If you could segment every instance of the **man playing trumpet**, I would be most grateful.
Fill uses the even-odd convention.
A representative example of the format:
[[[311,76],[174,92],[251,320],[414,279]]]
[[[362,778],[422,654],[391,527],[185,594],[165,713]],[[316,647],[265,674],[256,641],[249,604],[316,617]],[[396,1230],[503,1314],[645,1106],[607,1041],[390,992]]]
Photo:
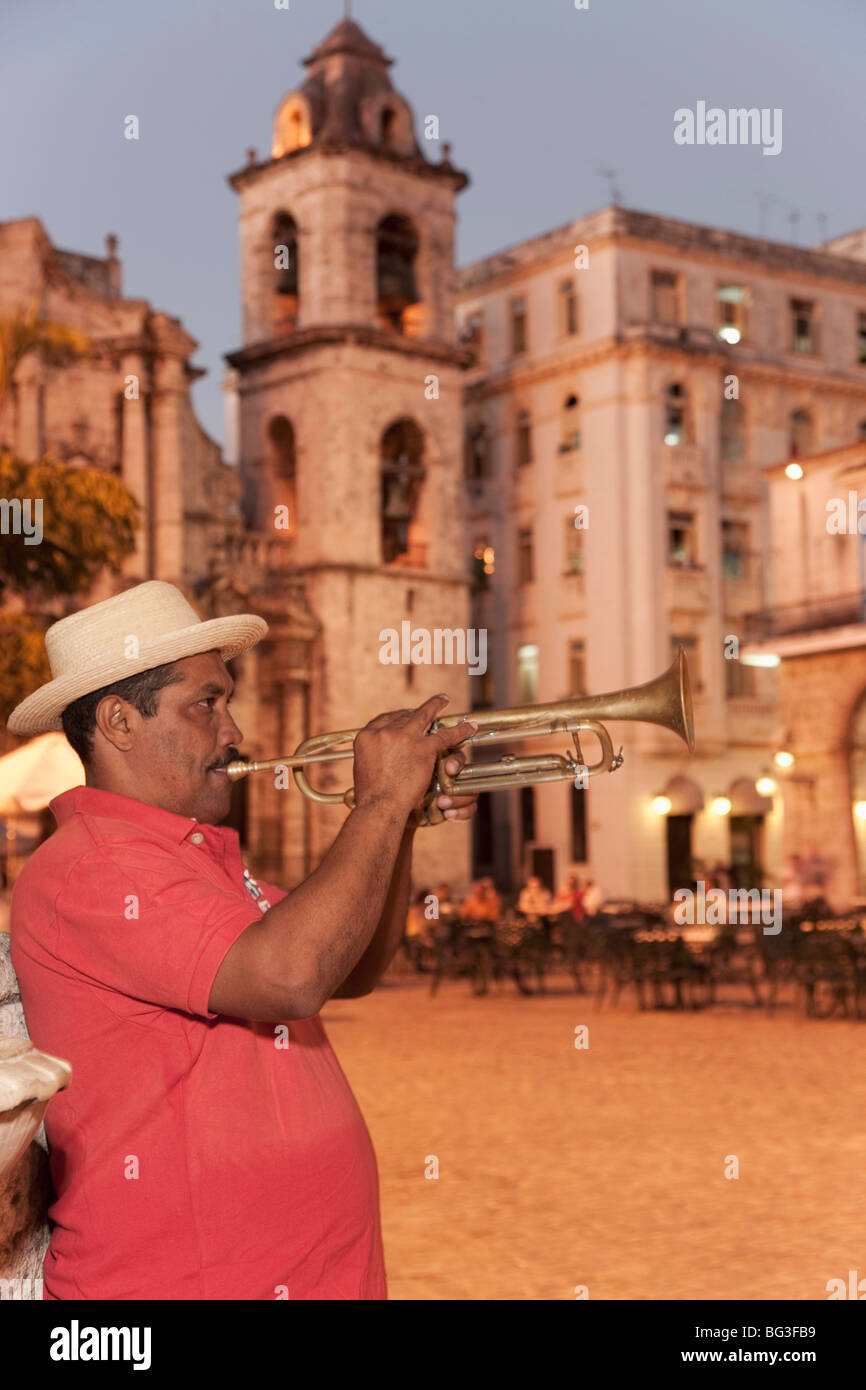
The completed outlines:
[[[354,807],[318,868],[290,893],[250,877],[242,866],[236,832],[219,826],[230,806],[229,765],[243,736],[228,710],[234,685],[225,663],[263,638],[268,626],[252,614],[202,621],[174,586],[152,580],[61,620],[45,636],[53,679],[15,709],[7,727],[22,735],[62,728],[84,763],[87,781],[50,803],[59,828],[33,855],[19,878],[12,900],[12,956],[35,1046],[72,1062],[72,1081],[50,1102],[46,1119],[56,1200],[48,1213],[54,1224],[43,1275],[47,1299],[385,1299],[375,1154],[363,1118],[317,1015],[329,998],[370,994],[398,948],[406,918],[415,817],[441,753],[452,776],[467,762],[458,746],[476,727],[472,721],[430,731],[448,698],[434,695],[416,709],[381,714],[358,733],[354,745]],[[469,820],[476,797],[441,795],[436,802],[448,820]]]

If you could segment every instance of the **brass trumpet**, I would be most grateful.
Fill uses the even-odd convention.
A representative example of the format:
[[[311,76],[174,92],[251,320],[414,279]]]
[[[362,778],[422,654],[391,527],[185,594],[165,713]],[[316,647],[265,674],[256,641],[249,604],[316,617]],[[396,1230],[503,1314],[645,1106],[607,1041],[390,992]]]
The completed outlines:
[[[507,755],[495,762],[468,764],[452,777],[444,769],[448,751],[440,755],[417,817],[422,823],[442,820],[442,811],[434,804],[439,794],[470,794],[567,779],[583,786],[584,778],[616,770],[623,762],[622,750],[615,754],[610,736],[600,719],[633,721],[658,725],[674,732],[694,751],[693,709],[685,653],[681,646],[670,668],[652,681],[620,692],[582,697],[546,705],[532,705],[497,711],[476,710],[467,715],[449,715],[435,721],[430,730],[458,725],[467,717],[479,726],[461,745],[487,745],[564,732],[573,736],[574,752],[526,757]],[[322,792],[310,784],[304,770],[308,765],[352,758],[352,745],[359,729],[319,734],[301,743],[293,755],[264,761],[235,760],[227,765],[227,776],[232,782],[258,771],[280,768],[292,769],[297,787],[310,799],[322,803],[354,804],[354,787],[342,792]],[[599,739],[602,754],[597,762],[587,766],[582,755],[579,732],[590,731]]]

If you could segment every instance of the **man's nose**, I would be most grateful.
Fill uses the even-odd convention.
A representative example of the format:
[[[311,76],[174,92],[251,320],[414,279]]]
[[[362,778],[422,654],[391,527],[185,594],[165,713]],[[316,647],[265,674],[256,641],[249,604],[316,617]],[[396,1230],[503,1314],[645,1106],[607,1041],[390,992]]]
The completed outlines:
[[[243,740],[243,734],[241,730],[234,720],[229,710],[226,709],[220,732],[219,741],[221,745],[226,746],[237,743],[240,744]]]

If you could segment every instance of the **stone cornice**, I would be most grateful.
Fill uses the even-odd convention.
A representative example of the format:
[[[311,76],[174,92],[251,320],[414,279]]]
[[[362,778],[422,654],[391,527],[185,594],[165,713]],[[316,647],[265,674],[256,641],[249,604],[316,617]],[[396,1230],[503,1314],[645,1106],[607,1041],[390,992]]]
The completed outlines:
[[[323,562],[292,567],[291,574],[293,578],[318,573],[347,573],[360,576],[374,576],[380,578],[389,578],[403,582],[407,580],[424,581],[462,588],[470,588],[472,581],[471,576],[440,573],[431,570],[400,566],[369,565],[351,562]]]
[[[373,150],[367,144],[344,140],[323,143],[317,142],[304,146],[273,159],[252,163],[226,177],[230,186],[239,192],[291,161],[313,158],[318,155],[325,157],[336,157],[349,154],[355,158],[366,157],[376,164],[388,164],[402,171],[419,177],[443,180],[450,183],[455,193],[461,191],[470,184],[470,176],[446,159],[436,165],[416,156],[402,156],[393,152]]]
[[[756,377],[763,384],[783,385],[796,390],[807,388],[866,398],[866,372],[862,379],[825,370],[818,373],[782,363],[754,357],[745,358],[698,343],[670,343],[642,335],[626,340],[607,339],[559,360],[549,357],[537,362],[503,369],[500,373],[480,377],[464,384],[465,400],[482,400],[571,374],[613,359],[652,358],[681,363],[686,373],[697,364],[738,376],[741,381]]]
[[[224,355],[229,365],[239,368],[299,354],[313,348],[335,344],[372,347],[410,357],[423,359],[432,363],[443,363],[465,369],[476,359],[472,350],[425,338],[409,338],[367,325],[338,324],[314,326],[292,333],[253,344]]]

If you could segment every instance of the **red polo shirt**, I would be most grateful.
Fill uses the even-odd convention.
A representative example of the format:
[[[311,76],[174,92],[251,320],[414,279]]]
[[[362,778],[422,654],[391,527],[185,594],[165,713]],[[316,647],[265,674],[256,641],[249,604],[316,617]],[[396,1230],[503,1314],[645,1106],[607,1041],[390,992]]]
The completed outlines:
[[[11,911],[12,956],[30,1032],[36,1047],[71,1061],[71,1084],[48,1103],[46,1122],[56,1200],[48,1213],[55,1224],[44,1266],[45,1297],[52,1299],[332,1299],[386,1299],[375,1154],[364,1120],[318,1017],[275,1025],[216,1015],[207,1008],[213,980],[232,943],[264,909],[246,887],[237,834],[112,793],[78,786],[50,803],[59,828],[31,857],[15,886]],[[260,881],[258,887],[271,906],[286,893]]]

